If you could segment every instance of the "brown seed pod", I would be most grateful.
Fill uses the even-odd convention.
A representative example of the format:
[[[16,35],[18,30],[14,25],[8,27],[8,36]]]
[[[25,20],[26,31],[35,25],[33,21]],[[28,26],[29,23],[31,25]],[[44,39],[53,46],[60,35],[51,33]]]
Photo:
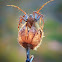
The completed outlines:
[[[26,28],[26,26],[19,30],[19,32],[18,32],[18,41],[20,43],[20,45],[22,45],[24,48],[27,48],[29,45],[30,49],[35,49],[40,44],[41,41],[40,40],[42,40],[42,34],[43,32],[41,32],[40,30],[38,30],[33,25],[28,31],[28,28]],[[26,34],[27,31],[27,34]],[[27,30],[26,30],[27,29]]]

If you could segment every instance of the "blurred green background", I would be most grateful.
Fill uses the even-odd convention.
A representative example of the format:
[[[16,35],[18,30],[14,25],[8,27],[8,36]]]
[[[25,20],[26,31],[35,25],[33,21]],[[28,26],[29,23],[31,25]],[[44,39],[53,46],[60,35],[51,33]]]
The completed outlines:
[[[23,9],[25,12],[26,10],[27,15],[28,14],[34,13],[32,12],[35,11],[41,7],[44,3],[48,1],[49,0],[0,0],[0,62],[25,62],[26,58],[26,53],[25,49],[21,47],[17,41],[18,34],[18,30],[17,25],[18,27],[18,21],[16,20],[19,20],[19,16],[22,15],[24,14],[17,9],[12,7],[8,7],[5,5],[16,5]],[[45,37],[43,38],[41,46],[36,50],[38,51],[31,50],[31,52],[29,52],[35,56],[35,57],[33,62],[62,62],[62,0],[56,0],[46,5],[40,12],[42,14],[44,14],[44,19],[45,23],[44,28]]]

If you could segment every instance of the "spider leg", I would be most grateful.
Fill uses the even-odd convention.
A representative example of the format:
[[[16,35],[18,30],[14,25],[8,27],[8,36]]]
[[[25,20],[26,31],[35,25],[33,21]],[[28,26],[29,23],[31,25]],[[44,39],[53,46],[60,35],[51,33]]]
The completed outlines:
[[[21,27],[21,30],[27,23],[26,21]]]
[[[20,16],[19,21],[18,28],[18,32],[20,30],[19,27],[21,23],[21,28],[23,28],[24,27],[26,23],[24,24],[22,24],[22,20],[26,21],[25,20],[24,17]]]
[[[42,31],[43,31],[44,23],[44,21],[42,17],[40,17],[39,25]],[[43,23],[41,27],[41,19]]]
[[[52,1],[53,1],[55,0],[51,0],[47,2],[42,5],[41,7],[37,12],[38,14],[40,10],[46,5]]]
[[[18,32],[20,29],[19,30],[20,23],[22,27],[23,23],[22,25],[22,19],[20,19],[18,26]]]
[[[37,20],[39,20],[42,16],[43,18],[43,14],[37,13],[38,15]]]
[[[34,18],[37,19],[37,15],[38,16],[35,10],[33,13]]]
[[[41,16],[40,18],[39,25],[36,21],[35,24],[36,29],[41,30],[41,32],[43,32],[44,22],[43,18]],[[43,23],[41,27],[41,19]]]
[[[41,27],[41,17],[39,23],[40,29]]]
[[[44,21],[42,17],[40,17],[43,23],[41,29],[42,27],[42,31],[44,26]]]
[[[5,5],[8,6],[14,7],[18,9],[24,13],[26,16],[26,11],[25,13],[22,9],[17,6],[13,5]]]
[[[43,15],[39,13],[38,14],[35,10],[33,13],[34,18],[38,21],[40,17],[43,17]]]

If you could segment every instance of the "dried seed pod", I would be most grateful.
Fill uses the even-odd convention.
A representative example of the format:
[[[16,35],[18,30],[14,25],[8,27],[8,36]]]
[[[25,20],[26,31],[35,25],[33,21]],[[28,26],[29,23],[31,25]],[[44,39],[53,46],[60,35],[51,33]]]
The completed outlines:
[[[28,38],[28,42],[31,43],[33,39],[34,35],[35,37],[36,30],[33,26],[29,31]]]
[[[30,49],[35,49],[35,47],[37,47],[40,43],[41,38],[42,40],[42,33],[39,29],[38,31],[33,25],[28,31],[28,27],[27,29],[27,35],[26,33],[25,30],[26,32],[26,26],[22,28],[18,33],[18,41],[20,44],[21,45],[25,48],[27,48],[29,44]],[[27,40],[26,38],[26,34],[27,36]]]

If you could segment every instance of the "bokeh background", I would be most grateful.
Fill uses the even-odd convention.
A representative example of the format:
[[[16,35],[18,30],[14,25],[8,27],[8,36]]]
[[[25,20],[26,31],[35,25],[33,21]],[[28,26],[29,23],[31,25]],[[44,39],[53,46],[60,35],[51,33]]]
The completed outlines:
[[[5,5],[16,5],[23,9],[25,12],[26,10],[27,15],[28,14],[34,13],[32,12],[35,11],[39,9],[44,3],[48,1],[49,0],[0,0],[0,62],[25,62],[26,58],[26,52],[24,48],[20,46],[18,42],[17,43],[18,31],[18,27],[17,29],[19,17],[21,15],[25,15],[17,9],[12,7],[8,7]],[[54,1],[46,5],[40,12],[40,13],[44,15],[44,19],[45,23],[44,29],[45,37],[44,36],[41,46],[36,50],[38,51],[31,50],[30,54],[31,53],[35,57],[33,62],[62,62],[62,0],[54,0]]]

